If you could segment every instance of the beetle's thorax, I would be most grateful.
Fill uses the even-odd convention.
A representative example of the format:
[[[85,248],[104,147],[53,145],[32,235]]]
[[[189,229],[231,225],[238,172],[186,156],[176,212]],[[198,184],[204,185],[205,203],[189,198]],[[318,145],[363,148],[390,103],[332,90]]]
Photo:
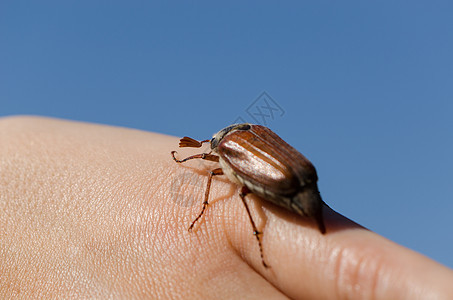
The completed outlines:
[[[216,153],[218,152],[217,149],[218,146],[223,139],[224,137],[233,132],[239,130],[248,130],[251,128],[251,124],[247,123],[243,123],[239,124],[234,124],[224,128],[215,134],[214,133],[213,137],[210,142],[212,151]]]

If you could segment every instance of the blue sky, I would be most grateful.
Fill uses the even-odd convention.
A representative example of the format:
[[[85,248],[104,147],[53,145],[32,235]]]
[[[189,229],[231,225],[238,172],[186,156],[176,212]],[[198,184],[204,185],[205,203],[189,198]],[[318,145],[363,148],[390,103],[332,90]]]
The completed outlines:
[[[254,1],[218,2],[82,1],[0,1],[0,115],[33,114],[123,126],[180,136],[187,135],[203,140],[238,119],[266,124],[309,158],[317,166],[323,198],[335,210],[394,241],[420,252],[453,268],[453,119],[453,6],[451,1],[352,1],[283,2]]]

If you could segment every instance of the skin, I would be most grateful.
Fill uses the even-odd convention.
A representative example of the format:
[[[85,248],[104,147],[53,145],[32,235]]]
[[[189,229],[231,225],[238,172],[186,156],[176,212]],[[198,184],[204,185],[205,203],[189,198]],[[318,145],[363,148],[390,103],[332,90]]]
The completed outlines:
[[[358,225],[327,207],[324,211],[327,233],[322,236],[313,220],[300,217],[252,196],[247,199],[257,225],[264,233],[262,237],[265,259],[270,266],[268,270],[262,266],[256,241],[247,215],[238,194],[238,187],[221,176],[214,178],[211,191],[211,205],[190,234],[187,229],[201,208],[208,171],[215,168],[216,164],[197,160],[181,165],[171,160],[170,151],[178,150],[178,157],[199,153],[204,149],[177,149],[178,138],[136,130],[34,117],[11,117],[0,119],[0,294],[2,298],[104,298],[255,299],[453,299],[453,271],[415,252],[394,243]]]

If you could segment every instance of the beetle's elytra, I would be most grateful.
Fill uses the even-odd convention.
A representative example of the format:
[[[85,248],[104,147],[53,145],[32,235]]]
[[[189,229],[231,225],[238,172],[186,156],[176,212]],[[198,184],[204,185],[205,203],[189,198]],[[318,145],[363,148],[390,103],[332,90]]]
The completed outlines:
[[[201,147],[203,143],[210,142],[211,152],[194,155],[181,160],[176,159],[175,155],[176,151],[171,152],[174,160],[179,163],[192,159],[202,159],[219,162],[220,168],[210,171],[202,209],[200,213],[190,226],[190,231],[203,214],[208,204],[209,194],[212,177],[216,175],[225,175],[232,181],[241,186],[240,196],[244,204],[252,225],[254,233],[258,242],[263,265],[267,267],[264,258],[260,236],[244,197],[250,193],[257,195],[264,199],[302,216],[315,218],[321,234],[326,232],[322,212],[323,203],[317,185],[318,176],[315,169],[311,162],[295,149],[266,127],[247,123],[230,125],[216,133],[211,140],[197,141],[186,136],[180,140],[179,147]]]

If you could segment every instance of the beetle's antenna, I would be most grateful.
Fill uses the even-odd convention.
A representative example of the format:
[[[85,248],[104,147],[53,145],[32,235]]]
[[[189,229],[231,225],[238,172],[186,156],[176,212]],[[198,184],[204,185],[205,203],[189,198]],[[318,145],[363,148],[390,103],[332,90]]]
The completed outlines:
[[[181,139],[180,138],[179,147],[190,147],[199,148],[201,147],[203,143],[209,142],[211,140],[208,140],[198,141],[189,137],[186,136]]]

